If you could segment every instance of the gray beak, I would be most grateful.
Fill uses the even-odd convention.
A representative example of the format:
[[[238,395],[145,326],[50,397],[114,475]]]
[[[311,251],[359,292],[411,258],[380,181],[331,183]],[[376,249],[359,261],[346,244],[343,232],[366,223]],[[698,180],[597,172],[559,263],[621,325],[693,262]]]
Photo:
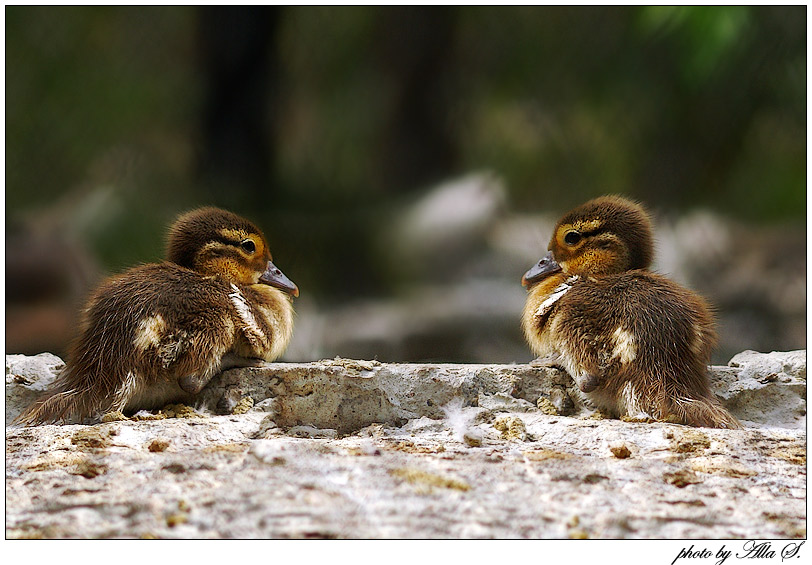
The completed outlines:
[[[551,251],[549,251],[541,260],[527,271],[522,278],[522,285],[525,287],[542,280],[553,273],[561,271],[561,267],[554,259]]]
[[[260,277],[259,282],[266,284],[279,289],[295,297],[299,297],[299,291],[297,286],[279,269],[270,261],[268,261],[266,269]]]

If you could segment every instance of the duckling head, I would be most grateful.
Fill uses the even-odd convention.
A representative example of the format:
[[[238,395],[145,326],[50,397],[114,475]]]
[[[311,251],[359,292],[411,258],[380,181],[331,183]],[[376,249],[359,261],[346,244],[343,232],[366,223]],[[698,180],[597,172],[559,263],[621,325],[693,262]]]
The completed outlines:
[[[266,284],[279,289],[295,297],[299,294],[297,286],[272,263],[272,257],[263,233],[252,223],[233,213],[215,207],[204,207],[182,214],[170,228],[167,244],[167,260],[207,276],[217,276],[229,282],[246,285]]]
[[[589,201],[567,213],[557,222],[549,246],[549,253],[526,273],[522,280],[523,286],[530,286],[558,272],[574,275],[593,277],[621,273],[629,270],[649,268],[653,257],[653,238],[651,222],[648,214],[642,206],[637,203],[618,196],[604,196]]]

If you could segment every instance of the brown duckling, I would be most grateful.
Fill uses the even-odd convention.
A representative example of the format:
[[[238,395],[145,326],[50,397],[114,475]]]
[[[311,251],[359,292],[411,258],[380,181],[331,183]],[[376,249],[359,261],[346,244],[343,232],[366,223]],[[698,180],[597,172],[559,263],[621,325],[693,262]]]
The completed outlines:
[[[257,360],[271,361],[282,354],[290,341],[293,324],[292,296],[298,296],[298,288],[273,264],[264,235],[254,224],[228,211],[209,207],[182,214],[169,229],[166,262],[138,266],[105,281],[89,298],[79,325],[79,335],[69,353],[66,366],[45,394],[16,419],[23,425],[96,417],[107,412],[157,408],[171,402],[187,401],[207,384],[214,375],[229,367],[253,364]]]
[[[638,204],[617,196],[606,196],[591,200],[571,211],[558,221],[549,245],[549,253],[525,274],[521,282],[529,291],[522,318],[524,334],[535,354],[544,356],[543,363],[566,369],[591,404],[617,417],[648,418],[705,427],[737,428],[741,425],[720,403],[709,388],[708,366],[716,338],[715,324],[708,305],[700,296],[666,278],[648,270],[653,257],[653,240],[651,222],[645,210]]]

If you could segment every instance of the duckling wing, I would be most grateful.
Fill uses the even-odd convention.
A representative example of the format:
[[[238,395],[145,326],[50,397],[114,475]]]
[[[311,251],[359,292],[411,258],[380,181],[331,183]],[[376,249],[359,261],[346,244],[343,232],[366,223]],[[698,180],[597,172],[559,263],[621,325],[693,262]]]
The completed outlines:
[[[227,285],[216,279],[209,278],[170,263],[145,267],[132,284],[139,297],[133,299],[132,344],[143,353],[145,360],[154,370],[176,375],[197,373],[218,362],[232,344],[234,327],[228,308]]]
[[[233,341],[233,324],[228,316],[226,289],[180,266],[163,263],[137,267],[107,280],[90,297],[80,323],[80,332],[69,353],[66,366],[53,385],[24,415],[26,423],[66,420],[74,415],[80,419],[113,410],[122,410],[125,406],[142,407],[159,402],[158,396],[181,392],[176,386],[167,386],[172,380],[189,375],[196,375],[210,378],[224,353],[230,348]]]
[[[618,368],[615,360],[620,357],[627,358],[633,354],[630,349],[634,345],[622,334],[623,328],[616,310],[618,305],[612,303],[606,292],[592,281],[582,280],[573,285],[567,293],[561,297],[549,315],[546,325],[555,350],[558,354],[558,361],[573,378],[582,392],[591,392],[604,383]]]
[[[713,320],[707,307],[700,297],[663,277],[644,271],[633,271],[577,284],[561,300],[551,323],[562,357],[569,360],[568,371],[582,389],[614,382],[615,394],[629,382],[665,398],[687,397],[691,393],[702,396],[707,394],[706,373],[715,336]]]
[[[84,333],[80,349],[95,350],[95,354],[87,356],[94,372],[112,373],[125,380],[129,374],[135,391],[120,394],[132,399],[157,382],[186,378],[181,388],[189,392],[199,390],[217,371],[221,358],[233,345],[234,326],[228,309],[227,284],[170,263],[147,265],[133,269],[110,281],[92,301],[88,314],[88,330]],[[108,328],[117,328],[110,337],[111,352],[100,351],[98,336],[109,334]]]
[[[231,291],[228,295],[234,310],[240,338],[235,341],[233,354],[240,357],[260,359],[271,362],[283,353],[291,339],[293,326],[293,308],[288,295],[266,284],[245,285],[239,286],[231,283]]]

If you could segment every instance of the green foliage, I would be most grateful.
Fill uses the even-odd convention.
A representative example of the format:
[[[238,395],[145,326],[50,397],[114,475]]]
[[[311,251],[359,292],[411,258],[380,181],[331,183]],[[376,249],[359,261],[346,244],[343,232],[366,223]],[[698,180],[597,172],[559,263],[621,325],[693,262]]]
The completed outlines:
[[[285,7],[273,44],[280,68],[276,81],[275,136],[273,209],[244,210],[254,217],[325,215],[335,208],[346,211],[396,206],[404,197],[387,163],[393,158],[387,140],[405,101],[419,97],[438,133],[446,136],[454,150],[446,165],[446,176],[490,168],[507,179],[512,205],[523,210],[561,210],[598,193],[623,192],[665,209],[703,205],[756,221],[804,221],[806,189],[806,42],[805,7],[722,6],[718,7],[459,7],[445,11],[450,48],[437,56],[438,71],[430,84],[403,85],[402,61],[426,40],[420,25],[400,24],[408,9],[373,7]],[[26,7],[6,7],[6,201],[8,214],[68,203],[81,207],[82,198],[109,189],[118,205],[86,231],[108,266],[154,258],[155,228],[182,207],[209,202],[197,188],[196,157],[205,137],[199,117],[204,94],[197,46],[196,10],[191,7]]]
[[[678,54],[682,80],[695,87],[701,86],[713,72],[727,64],[735,51],[747,43],[753,8],[746,6],[651,6],[642,8],[639,20],[642,33],[649,36],[674,36],[678,44],[679,50]]]

